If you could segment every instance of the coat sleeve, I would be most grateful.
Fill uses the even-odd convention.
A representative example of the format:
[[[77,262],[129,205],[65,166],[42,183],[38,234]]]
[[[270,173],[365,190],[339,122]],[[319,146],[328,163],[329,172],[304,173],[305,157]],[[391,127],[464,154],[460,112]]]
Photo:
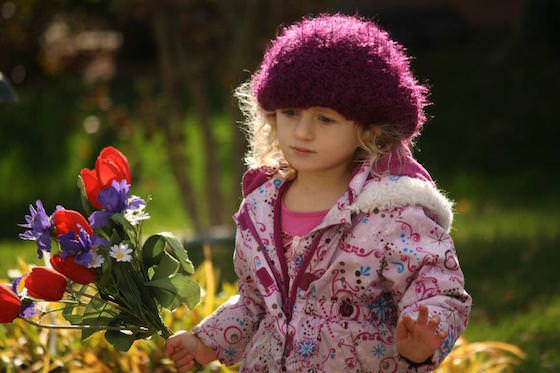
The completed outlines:
[[[439,365],[448,354],[467,325],[472,300],[464,288],[464,279],[451,237],[435,222],[427,216],[423,208],[419,206],[408,206],[385,227],[385,236],[388,241],[385,249],[381,274],[390,290],[398,309],[399,319],[405,314],[416,320],[418,313],[418,307],[421,303],[427,306],[430,318],[438,314],[441,320],[439,328],[447,331],[448,335],[430,361],[417,367],[419,372],[429,372]]]
[[[254,286],[254,282],[251,280],[250,267],[244,257],[239,228],[236,235],[236,249],[234,255],[234,265],[238,280],[238,295],[232,297],[212,314],[206,318],[193,329],[193,333],[199,337],[204,344],[214,349],[223,364],[230,365],[240,360],[248,343],[257,329],[264,314],[264,302],[262,296]]]

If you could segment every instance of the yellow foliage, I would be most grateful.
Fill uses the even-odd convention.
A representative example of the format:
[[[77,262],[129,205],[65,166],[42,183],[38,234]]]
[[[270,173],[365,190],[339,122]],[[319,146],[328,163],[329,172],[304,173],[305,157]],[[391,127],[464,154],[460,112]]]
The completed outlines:
[[[520,360],[525,359],[525,354],[521,349],[514,345],[502,342],[490,341],[468,343],[463,337],[459,339],[450,353],[434,373],[476,373],[480,372],[491,373],[505,373],[513,371],[513,366],[519,364]]]
[[[148,341],[140,340],[135,342],[128,353],[121,353],[113,349],[104,339],[102,333],[96,333],[83,342],[79,331],[39,329],[19,319],[9,325],[0,325],[0,372],[34,372],[107,373],[111,372],[144,373],[153,372],[157,373],[176,372],[172,362],[163,355],[164,342],[161,337]],[[508,372],[526,356],[517,346],[501,342],[480,342],[470,343],[461,337],[449,355],[435,373]],[[193,311],[183,306],[172,312],[164,312],[164,323],[173,331],[190,330],[198,323],[237,292],[237,285],[224,283],[220,293],[216,293],[216,286],[219,282],[219,271],[212,266],[209,247],[204,247],[205,260],[199,267],[194,275],[203,290],[200,304]],[[228,369],[217,362],[204,367],[204,372],[236,372],[235,368]],[[62,315],[55,313],[44,316],[53,318],[52,323],[65,324]],[[28,264],[20,260],[20,265],[24,273]]]

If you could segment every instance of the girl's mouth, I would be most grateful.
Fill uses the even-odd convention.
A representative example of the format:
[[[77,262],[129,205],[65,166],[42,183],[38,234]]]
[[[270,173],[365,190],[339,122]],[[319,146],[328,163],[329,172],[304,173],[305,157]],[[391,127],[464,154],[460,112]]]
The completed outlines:
[[[300,147],[296,147],[292,146],[291,149],[292,149],[296,152],[302,154],[309,154],[314,153],[316,152],[310,149]]]

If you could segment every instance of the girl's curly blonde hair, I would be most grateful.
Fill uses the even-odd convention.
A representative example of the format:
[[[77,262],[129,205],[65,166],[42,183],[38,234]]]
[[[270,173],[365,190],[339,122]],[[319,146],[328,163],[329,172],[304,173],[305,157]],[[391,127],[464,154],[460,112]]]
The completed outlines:
[[[267,167],[273,172],[277,171],[283,176],[289,179],[295,177],[296,171],[288,163],[282,153],[279,146],[276,133],[276,123],[275,112],[268,112],[262,109],[253,93],[252,86],[252,81],[247,81],[234,90],[234,96],[239,102],[240,109],[244,116],[241,128],[247,135],[249,147],[244,159],[245,163],[249,169]],[[352,161],[357,164],[368,160],[371,168],[382,155],[391,153],[392,149],[397,145],[407,141],[406,136],[398,132],[391,123],[382,124],[378,123],[367,126],[359,125],[359,146]],[[407,146],[411,147],[413,143],[409,141]]]

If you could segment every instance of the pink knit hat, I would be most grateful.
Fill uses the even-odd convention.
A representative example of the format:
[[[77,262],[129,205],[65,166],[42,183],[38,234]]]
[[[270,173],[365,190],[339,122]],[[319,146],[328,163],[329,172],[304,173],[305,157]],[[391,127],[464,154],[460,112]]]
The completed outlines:
[[[424,108],[427,104],[428,89],[416,81],[409,67],[409,58],[405,55],[403,47],[390,39],[389,35],[373,22],[353,16],[336,14],[307,18],[286,28],[269,44],[262,64],[252,78],[253,93],[262,108],[268,111],[289,107],[304,108],[319,106],[332,108],[348,119],[364,125],[391,123],[407,140],[417,136],[426,119]]]

